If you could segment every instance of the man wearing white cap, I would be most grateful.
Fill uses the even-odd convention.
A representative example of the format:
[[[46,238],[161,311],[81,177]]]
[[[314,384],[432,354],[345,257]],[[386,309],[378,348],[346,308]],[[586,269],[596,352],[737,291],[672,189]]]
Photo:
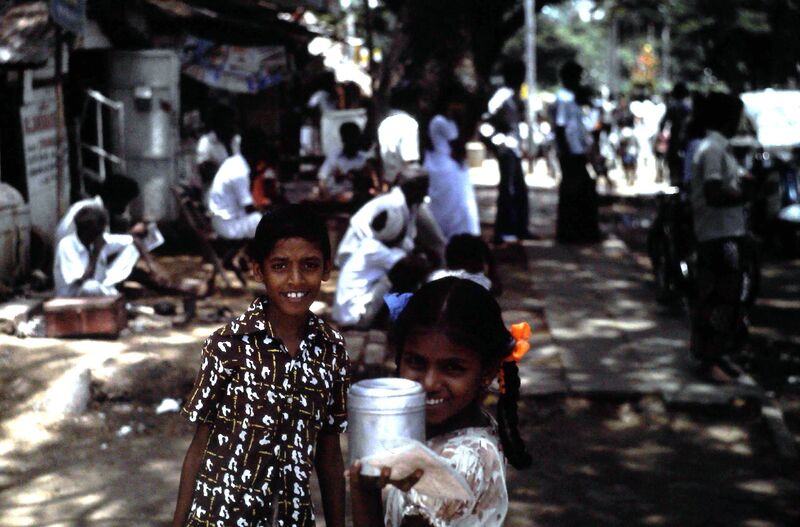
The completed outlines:
[[[387,193],[370,200],[351,218],[349,227],[337,251],[335,264],[341,269],[332,314],[333,319],[342,326],[369,327],[382,307],[383,295],[393,289],[389,277],[390,271],[402,260],[413,252],[416,233],[417,210],[426,195],[428,182],[427,176],[421,170],[405,170],[401,176],[402,182]]]

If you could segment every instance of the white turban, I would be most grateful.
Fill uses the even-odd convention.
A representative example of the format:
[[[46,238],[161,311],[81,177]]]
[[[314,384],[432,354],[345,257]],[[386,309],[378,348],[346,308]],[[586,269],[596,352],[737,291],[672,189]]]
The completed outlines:
[[[406,219],[403,211],[397,208],[387,208],[378,212],[375,217],[384,213],[386,214],[386,221],[380,230],[375,229],[373,220],[372,228],[375,238],[383,242],[387,242],[395,240],[402,234],[405,228]]]

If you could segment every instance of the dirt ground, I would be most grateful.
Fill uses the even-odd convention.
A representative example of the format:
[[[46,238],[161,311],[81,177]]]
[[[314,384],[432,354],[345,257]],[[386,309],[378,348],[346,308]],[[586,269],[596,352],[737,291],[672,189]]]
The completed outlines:
[[[62,419],[47,412],[58,379],[85,368],[97,372],[109,366],[151,358],[167,361],[177,370],[190,373],[197,368],[202,340],[222,323],[221,307],[240,313],[258,291],[255,282],[246,290],[219,291],[198,304],[199,319],[186,328],[171,329],[169,320],[143,316],[133,321],[130,333],[117,340],[18,339],[0,335],[0,527],[167,526],[171,518],[182,460],[194,428],[175,412],[155,413],[163,397],[182,398],[192,373],[165,378],[167,385],[133,387],[113,401],[96,389],[87,413]],[[800,481],[797,464],[782,462],[757,410],[749,406],[666,408],[659,399],[603,400],[555,397],[547,399],[527,397],[520,402],[521,429],[534,460],[531,468],[519,471],[509,467],[508,478],[511,500],[506,526],[696,526],[787,527],[800,524]],[[174,275],[199,277],[208,272],[196,256],[168,256],[159,260]],[[777,393],[791,431],[800,439],[800,393],[782,387]],[[323,287],[322,306],[331,304],[336,276]],[[149,306],[160,299],[152,296],[137,300]],[[154,369],[155,378],[165,372]]]
[[[508,468],[512,501],[507,526],[666,525],[791,526],[799,520],[800,489],[794,468],[781,463],[756,411],[751,408],[667,409],[657,398],[634,401],[592,401],[585,399],[526,399],[520,403],[522,430],[534,459],[532,468],[521,471]],[[109,358],[151,353],[194,370],[202,340],[219,322],[200,322],[180,331],[139,321],[136,331],[117,341],[0,338],[0,527],[38,526],[165,526],[170,522],[182,459],[194,428],[175,413],[155,414],[161,393],[138,392],[126,401],[92,401],[86,413],[60,421],[42,409],[54,379],[79,365],[100,369]],[[234,312],[242,310],[256,290],[253,283],[249,291],[222,291],[199,303],[200,318],[210,319],[223,304]],[[203,273],[196,257],[170,257],[165,261],[175,273]],[[323,291],[323,301],[330,302],[334,280]],[[177,385],[173,396],[179,398],[186,386]],[[140,303],[152,303],[156,298],[142,298]]]

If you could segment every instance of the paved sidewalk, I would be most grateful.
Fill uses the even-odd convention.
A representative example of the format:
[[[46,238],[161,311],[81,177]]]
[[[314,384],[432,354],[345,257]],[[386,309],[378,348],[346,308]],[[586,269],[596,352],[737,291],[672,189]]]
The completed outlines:
[[[666,402],[708,404],[727,404],[736,398],[762,400],[763,392],[756,386],[739,384],[723,386],[702,381],[695,375],[688,351],[689,331],[685,316],[669,316],[655,301],[649,271],[631,255],[624,243],[612,235],[598,245],[562,245],[554,242],[557,192],[547,178],[538,175],[530,179],[531,229],[543,239],[494,248],[505,290],[499,300],[508,324],[527,320],[533,327],[532,351],[520,366],[524,394],[538,396],[579,394],[589,396],[629,397],[652,394],[661,396]],[[359,377],[391,372],[393,364],[384,332],[374,330],[367,332],[350,331],[345,334]],[[492,178],[478,177],[476,188],[486,239],[490,233],[494,217],[496,193]]]

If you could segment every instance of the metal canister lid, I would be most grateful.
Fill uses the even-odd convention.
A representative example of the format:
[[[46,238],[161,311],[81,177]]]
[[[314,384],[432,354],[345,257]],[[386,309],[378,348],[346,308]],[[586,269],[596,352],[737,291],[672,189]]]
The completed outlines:
[[[350,408],[365,409],[397,409],[425,407],[425,393],[421,384],[407,379],[397,378],[376,378],[359,381],[351,386],[348,393],[348,404]]]

